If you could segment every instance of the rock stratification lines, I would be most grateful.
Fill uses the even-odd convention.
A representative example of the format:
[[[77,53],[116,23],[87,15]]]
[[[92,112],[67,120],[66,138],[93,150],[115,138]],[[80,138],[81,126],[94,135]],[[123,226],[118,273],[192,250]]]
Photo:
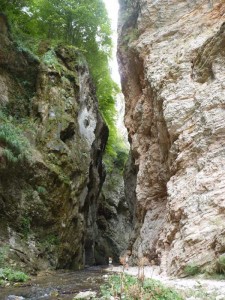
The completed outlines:
[[[123,92],[126,99],[126,111],[125,122],[128,129],[132,154],[137,171],[135,231],[130,245],[133,260],[137,260],[144,255],[150,261],[161,265],[161,269],[171,274],[181,274],[186,266],[197,265],[203,270],[215,270],[217,259],[225,252],[225,227],[224,223],[225,203],[224,189],[225,183],[225,153],[224,149],[225,141],[225,54],[224,50],[225,36],[225,1],[167,1],[139,0],[129,1],[121,0],[118,54]]]

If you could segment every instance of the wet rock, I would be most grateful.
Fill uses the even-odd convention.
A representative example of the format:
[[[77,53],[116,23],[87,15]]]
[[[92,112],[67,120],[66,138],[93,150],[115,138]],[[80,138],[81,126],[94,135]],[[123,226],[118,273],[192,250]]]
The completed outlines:
[[[89,291],[85,291],[87,292],[81,292],[74,297],[74,299],[90,299],[95,298],[97,293],[95,292]]]
[[[7,298],[7,300],[21,300],[26,299],[24,297],[20,296],[9,295]]]

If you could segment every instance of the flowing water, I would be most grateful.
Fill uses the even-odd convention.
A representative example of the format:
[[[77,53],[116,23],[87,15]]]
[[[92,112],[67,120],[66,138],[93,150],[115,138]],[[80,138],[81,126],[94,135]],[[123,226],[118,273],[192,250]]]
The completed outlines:
[[[36,277],[32,278],[28,283],[22,284],[18,286],[0,287],[0,300],[43,300],[57,299],[58,300],[72,300],[76,294],[82,291],[94,291],[99,292],[99,288],[104,282],[104,277],[107,273],[103,269],[97,268],[91,268],[86,270],[78,271],[60,271],[45,273]]]

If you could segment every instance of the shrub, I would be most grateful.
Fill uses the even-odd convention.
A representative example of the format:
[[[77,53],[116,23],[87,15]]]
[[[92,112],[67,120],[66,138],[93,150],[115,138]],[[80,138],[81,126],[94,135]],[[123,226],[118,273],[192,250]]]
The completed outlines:
[[[118,132],[116,136],[112,139],[109,138],[108,144],[106,150],[106,152],[103,159],[105,164],[106,168],[108,174],[113,172],[115,169],[120,171],[123,172],[125,165],[129,155],[129,150],[127,145],[126,145],[124,140],[122,136],[120,136]]]
[[[145,292],[149,294],[153,299],[162,300],[166,299],[167,300],[181,300],[184,298],[176,292],[176,291],[170,288],[166,287],[159,282],[159,281],[151,279],[147,279],[144,281],[144,285],[143,287]]]
[[[60,242],[58,236],[57,236],[53,234],[50,234],[48,235],[43,239],[40,241],[44,247],[48,248],[52,246],[56,246],[60,244]]]
[[[152,279],[145,279],[144,281],[140,281],[137,277],[126,275],[123,273],[119,275],[114,275],[110,276],[107,284],[101,287],[101,292],[105,300],[106,299],[110,299],[110,297],[115,297],[120,296],[120,299],[131,300],[151,299],[160,300],[181,300],[184,298],[174,290],[170,288],[163,286],[159,281]]]
[[[42,60],[47,66],[52,67],[60,74],[61,74],[61,71],[62,67],[58,61],[55,51],[52,49],[50,50],[43,55]]]
[[[19,129],[10,122],[8,121],[3,122],[5,123],[0,123],[0,145],[3,149],[2,153],[5,158],[9,164],[10,163],[15,164],[15,163],[24,161],[24,160],[29,158],[30,150],[30,146],[29,142]]]
[[[184,269],[185,274],[189,275],[187,276],[192,276],[196,275],[200,273],[200,269],[199,266],[197,266],[193,264],[188,264],[190,265],[186,265]]]
[[[22,216],[21,223],[21,231],[25,238],[29,238],[28,237],[29,234],[31,229],[30,228],[31,219],[29,217],[25,216],[23,218]]]
[[[0,269],[0,280],[2,281],[17,282],[24,282],[28,280],[29,278],[29,276],[24,273],[20,271],[16,271],[9,268],[2,268],[4,269]]]
[[[7,245],[0,247],[0,267],[3,267],[6,259],[8,255],[9,250],[9,246]]]
[[[47,192],[46,188],[42,186],[37,186],[37,190],[38,194],[43,195],[45,195]]]
[[[221,274],[225,274],[225,255],[221,255],[218,259],[216,263],[217,269],[217,273]]]

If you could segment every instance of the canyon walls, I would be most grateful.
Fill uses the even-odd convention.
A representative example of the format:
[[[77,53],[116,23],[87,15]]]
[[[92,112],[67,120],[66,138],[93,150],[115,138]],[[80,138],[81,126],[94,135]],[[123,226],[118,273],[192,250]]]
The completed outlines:
[[[102,158],[108,136],[108,129],[100,114],[94,87],[84,57],[73,47],[58,46],[54,49],[49,48],[48,44],[43,42],[38,48],[43,57],[39,59],[16,44],[9,35],[5,16],[1,15],[0,48],[0,104],[1,108],[0,121],[0,253],[5,265],[34,272],[41,269],[54,268],[82,268],[88,259],[85,255],[85,246],[93,243],[92,236],[88,234],[91,227],[93,232],[97,217],[98,197],[105,178],[105,173]]]
[[[135,229],[130,240],[131,259],[135,264],[144,256],[150,264],[160,264],[161,271],[170,274],[182,274],[187,267],[197,266],[200,271],[215,272],[217,261],[225,252],[225,199],[224,195],[225,177],[224,169],[225,165],[225,99],[225,54],[224,50],[225,40],[225,2],[214,0],[187,1],[183,0],[120,0],[118,57],[120,69],[122,88],[126,101],[125,124],[128,130],[132,156],[130,168],[137,172],[132,177],[136,182],[136,188],[134,192]],[[128,179],[126,186],[130,187]]]

